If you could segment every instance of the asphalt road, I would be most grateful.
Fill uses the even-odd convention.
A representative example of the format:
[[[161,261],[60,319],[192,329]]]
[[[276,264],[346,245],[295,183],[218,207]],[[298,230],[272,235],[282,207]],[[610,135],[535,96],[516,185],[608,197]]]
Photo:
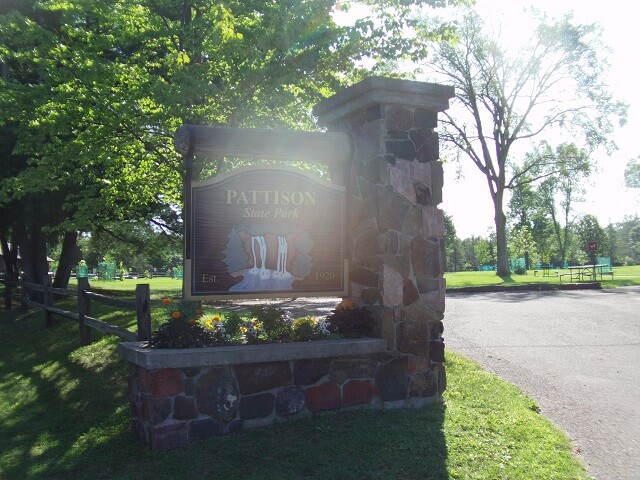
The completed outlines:
[[[477,361],[487,369],[519,387],[537,402],[544,416],[567,432],[589,469],[589,473],[599,480],[640,480],[640,287],[624,287],[610,290],[598,290],[462,294],[447,294],[444,337],[447,347]]]

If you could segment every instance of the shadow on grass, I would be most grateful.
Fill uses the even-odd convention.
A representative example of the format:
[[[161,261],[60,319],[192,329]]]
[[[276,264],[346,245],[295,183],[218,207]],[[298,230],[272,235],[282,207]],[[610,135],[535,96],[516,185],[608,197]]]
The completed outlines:
[[[41,315],[9,317],[0,310],[0,406],[8,412],[0,421],[0,476],[3,480],[24,479],[166,479],[199,477],[225,479],[435,479],[447,479],[447,449],[443,430],[445,406],[438,404],[419,409],[385,411],[361,410],[322,414],[228,437],[210,439],[173,452],[151,452],[136,441],[129,428],[129,406],[127,396],[127,367],[115,353],[115,340],[104,339],[87,347],[78,347],[76,324],[65,322],[46,330]]]
[[[498,275],[501,279],[504,284],[514,284],[517,282],[510,276],[512,275]]]

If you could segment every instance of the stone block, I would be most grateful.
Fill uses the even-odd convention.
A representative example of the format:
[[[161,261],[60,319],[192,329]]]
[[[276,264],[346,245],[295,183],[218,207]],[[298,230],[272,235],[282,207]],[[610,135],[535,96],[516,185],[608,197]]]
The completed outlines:
[[[407,374],[412,375],[426,371],[429,367],[431,363],[428,357],[420,355],[407,355]]]
[[[141,405],[142,409],[142,415],[144,419],[147,422],[152,425],[158,424],[164,421],[171,415],[172,407],[171,399],[164,397],[154,397],[150,395],[145,395]]]
[[[329,373],[330,365],[330,360],[325,358],[326,359],[307,359],[295,361],[293,371],[293,379],[295,385],[310,385],[316,383],[323,377]]]
[[[399,232],[392,230],[390,230],[379,236],[379,243],[380,251],[386,254],[395,255],[400,254],[400,243]]]
[[[354,251],[357,252],[357,256],[362,257],[374,256],[380,252],[379,239],[379,234],[377,230],[373,228],[371,228],[357,235],[354,242]]]
[[[354,283],[369,287],[373,287],[378,288],[378,283],[379,275],[373,271],[365,268],[358,268],[350,272],[349,276],[349,280]]]
[[[407,108],[392,106],[388,106],[385,110],[385,127],[388,132],[399,131],[407,131],[412,128],[414,121],[414,113]]]
[[[174,400],[173,417],[178,420],[188,420],[195,419],[198,415],[195,405],[194,399],[190,397],[184,396],[177,396]]]
[[[141,368],[139,371],[140,390],[151,393],[154,397],[170,397],[184,393],[184,381],[181,369],[146,370]]]
[[[413,186],[415,191],[416,203],[422,206],[427,206],[432,204],[432,198],[430,189],[425,184],[416,182]]]
[[[248,396],[243,396],[240,401],[239,415],[243,419],[247,419],[260,418],[268,416],[273,412],[275,403],[275,395],[271,391]]]
[[[413,272],[417,278],[423,277],[430,278],[438,278],[442,276],[443,270],[441,263],[441,255],[439,242],[419,236],[414,238],[411,244],[411,252]]]
[[[438,133],[434,132],[424,140],[426,141],[419,147],[420,148],[416,147],[415,158],[421,163],[433,162],[439,160],[439,138]]]
[[[437,378],[438,392],[439,394],[443,394],[446,389],[447,383],[446,374],[446,370],[444,364],[440,363],[437,366]]]
[[[382,290],[383,304],[387,306],[398,306],[403,304],[403,286],[404,280],[401,274],[396,270],[386,265],[383,266],[382,281]]]
[[[426,318],[415,319],[407,318],[398,323],[397,332],[397,345],[398,351],[415,355],[424,355],[428,352],[430,338],[429,327]]]
[[[382,401],[389,401],[402,400],[407,398],[408,392],[407,359],[405,356],[399,356],[380,366],[379,366],[376,378],[376,387],[377,393]]]
[[[328,382],[315,386],[306,388],[304,391],[305,401],[308,409],[313,412],[338,409],[341,407],[341,393],[340,388],[336,383]]]
[[[342,404],[343,407],[347,407],[371,403],[375,396],[375,387],[372,381],[368,380],[351,380],[343,385]]]
[[[202,419],[192,421],[188,423],[189,442],[196,442],[208,439],[213,437],[217,437],[239,432],[242,430],[242,420],[236,420],[228,423],[213,419]]]
[[[232,374],[230,368],[224,367],[212,367],[205,373],[199,377],[195,388],[196,404],[199,412],[210,416],[223,422],[229,422],[237,416],[240,394],[236,380]]]
[[[439,340],[431,340],[429,343],[429,357],[432,362],[441,363],[445,361],[445,345],[443,341]]]
[[[367,288],[362,290],[360,297],[366,305],[372,305],[377,304],[381,301],[380,290],[373,288]]]
[[[305,405],[305,396],[302,387],[298,386],[288,386],[281,389],[277,392],[275,403],[276,409],[276,413],[280,416],[288,416],[296,414],[302,411]]]
[[[423,231],[425,238],[442,238],[445,236],[444,217],[443,211],[435,207],[424,207],[422,211],[424,229]]]
[[[406,216],[410,208],[411,204],[405,199],[393,190],[391,186],[377,188],[376,201],[376,206],[377,210],[376,217],[376,221],[379,232],[383,233],[388,230],[400,230]]]
[[[340,385],[349,379],[357,379],[372,378],[375,372],[375,364],[370,358],[336,358],[331,363],[329,377],[331,381],[339,385]]]
[[[187,422],[178,422],[169,424],[149,427],[149,435],[150,449],[154,451],[162,451],[171,450],[183,447],[187,445],[189,441],[189,432]]]
[[[292,383],[291,369],[288,362],[270,362],[267,363],[236,365],[235,370],[236,376],[240,391],[243,395],[247,395],[288,385]]]
[[[405,170],[399,166],[403,164],[397,164],[397,165],[389,168],[389,181],[395,192],[396,192],[406,199],[411,204],[415,206],[417,202],[416,193],[412,180]],[[406,165],[406,161],[402,163]]]
[[[382,120],[378,119],[365,123],[351,132],[354,140],[356,156],[361,161],[367,161],[383,153],[381,150],[381,141],[384,125]]]
[[[429,110],[422,108],[416,108],[414,112],[414,118],[413,123],[414,127],[419,128],[427,128],[432,129],[437,127],[437,112],[433,110]]]
[[[435,206],[441,203],[443,199],[442,195],[442,191],[444,184],[444,176],[442,163],[438,161],[435,161],[428,164],[431,170],[431,204]]]
[[[403,286],[403,303],[405,306],[409,306],[416,302],[416,301],[420,300],[420,295],[414,283],[411,279],[405,279]]]
[[[385,140],[385,153],[393,155],[400,159],[409,161],[413,161],[416,157],[416,149],[414,144],[412,140]]]
[[[429,397],[438,394],[437,379],[429,369],[418,374],[411,376],[409,380],[409,397]]]
[[[412,238],[419,235],[422,235],[424,231],[424,226],[422,214],[422,208],[415,207],[408,210],[401,228],[402,233]]]

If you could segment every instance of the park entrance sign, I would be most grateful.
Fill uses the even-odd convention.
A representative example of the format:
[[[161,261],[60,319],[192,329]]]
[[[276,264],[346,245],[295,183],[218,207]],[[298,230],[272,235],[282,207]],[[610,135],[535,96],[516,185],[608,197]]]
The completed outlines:
[[[346,294],[345,240],[344,236],[345,188],[324,181],[302,172],[287,168],[262,166],[241,170],[191,185],[191,257],[185,277],[187,297],[192,299],[213,298],[244,298],[332,295],[340,296]]]
[[[192,182],[193,158],[219,156],[259,160],[301,161],[326,164],[335,171],[345,170],[352,153],[352,142],[347,134],[334,132],[299,132],[188,125],[178,128],[174,141],[178,152],[185,154],[185,248],[183,298],[193,300],[249,298],[274,298],[308,296],[343,296],[347,294],[347,253],[345,232],[346,190],[342,183],[330,183],[302,171],[287,167],[258,165],[244,169],[240,169],[199,182]]]

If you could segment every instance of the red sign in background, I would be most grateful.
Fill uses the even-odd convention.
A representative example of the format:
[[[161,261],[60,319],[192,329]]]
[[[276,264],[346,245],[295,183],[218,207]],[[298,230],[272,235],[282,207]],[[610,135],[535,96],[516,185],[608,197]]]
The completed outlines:
[[[324,295],[342,295],[346,292],[344,238],[345,198],[344,187],[336,186],[296,170],[271,167],[264,167],[236,172],[192,185],[191,211],[192,215],[190,271],[185,276],[187,296],[198,298],[243,298]]]

